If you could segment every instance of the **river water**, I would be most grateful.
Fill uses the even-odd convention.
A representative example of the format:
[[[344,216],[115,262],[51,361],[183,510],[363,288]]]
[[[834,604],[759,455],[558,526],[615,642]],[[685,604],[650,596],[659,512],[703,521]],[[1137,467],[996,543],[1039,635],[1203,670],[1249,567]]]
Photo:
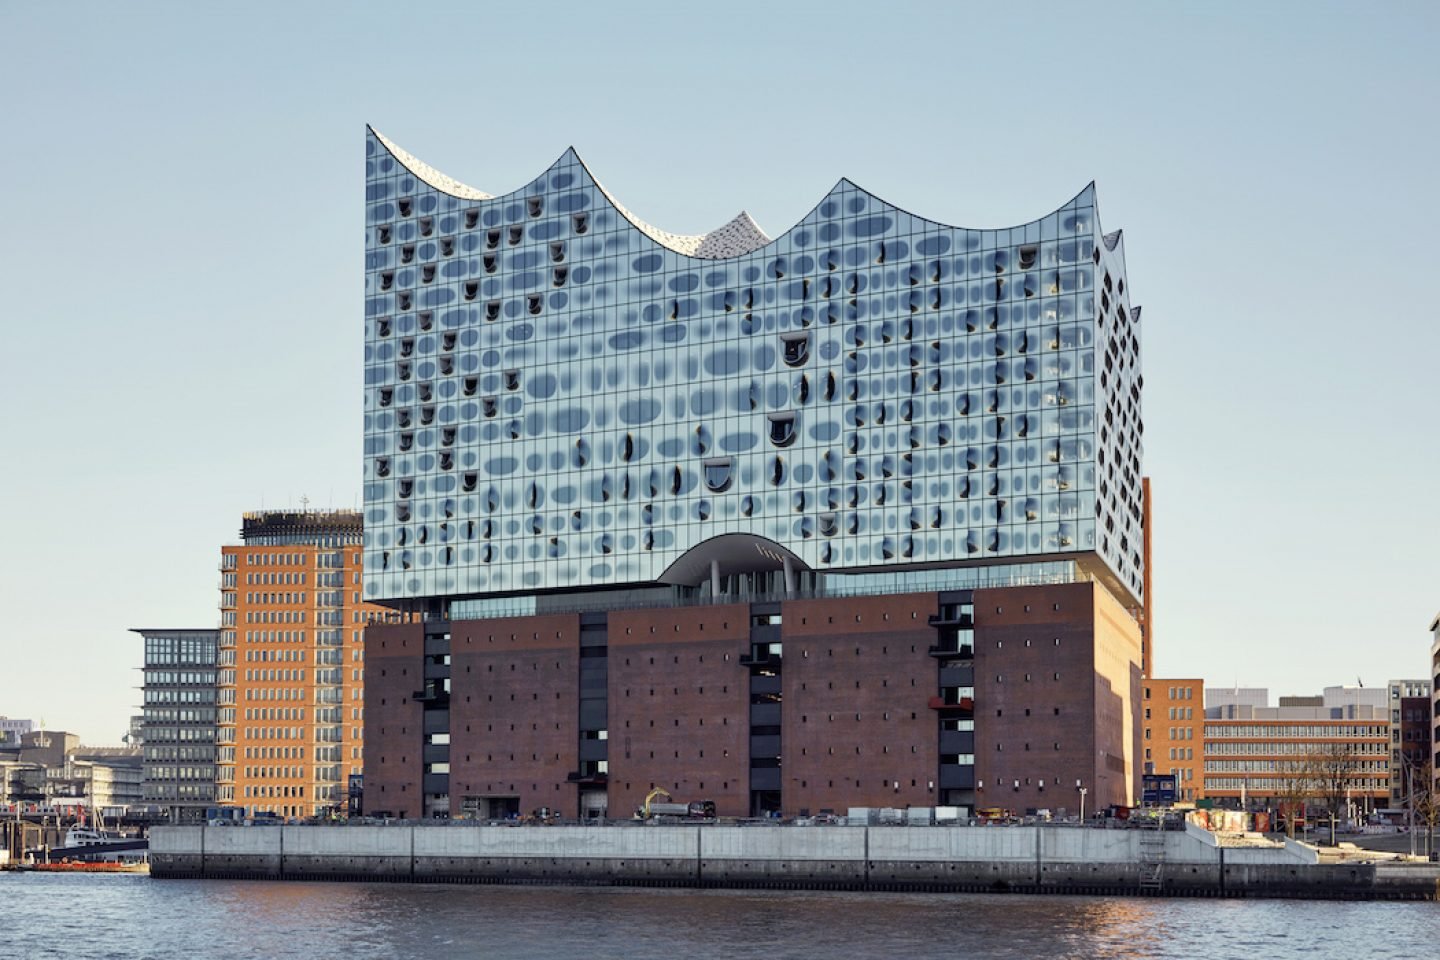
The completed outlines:
[[[39,958],[298,958],[336,960],[474,958],[505,960],[728,960],[739,957],[869,960],[1174,957],[1189,960],[1303,960],[1435,957],[1440,943],[1440,904],[1096,898],[1045,896],[701,891],[645,889],[295,883],[155,880],[142,876],[0,874],[0,958]]]

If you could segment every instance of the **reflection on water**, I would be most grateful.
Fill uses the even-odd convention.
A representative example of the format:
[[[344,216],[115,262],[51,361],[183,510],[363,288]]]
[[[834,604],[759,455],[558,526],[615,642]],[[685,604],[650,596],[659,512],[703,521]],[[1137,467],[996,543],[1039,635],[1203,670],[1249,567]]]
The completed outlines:
[[[1440,904],[1089,898],[1046,896],[703,891],[584,888],[378,885],[153,880],[134,876],[63,876],[0,874],[0,900],[7,909],[0,957],[133,958],[263,957],[416,958],[707,960],[745,956],[871,960],[1170,957],[1288,960],[1433,956],[1440,937]]]

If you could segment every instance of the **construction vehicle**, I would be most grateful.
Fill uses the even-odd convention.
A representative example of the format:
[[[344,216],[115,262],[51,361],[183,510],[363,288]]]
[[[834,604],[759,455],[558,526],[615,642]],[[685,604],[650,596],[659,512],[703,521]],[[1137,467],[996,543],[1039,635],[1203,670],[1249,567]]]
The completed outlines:
[[[716,807],[714,801],[708,800],[692,801],[687,803],[673,802],[663,802],[673,800],[672,794],[662,788],[655,788],[647,794],[641,807],[636,810],[635,819],[648,820],[663,816],[693,819],[716,819]]]

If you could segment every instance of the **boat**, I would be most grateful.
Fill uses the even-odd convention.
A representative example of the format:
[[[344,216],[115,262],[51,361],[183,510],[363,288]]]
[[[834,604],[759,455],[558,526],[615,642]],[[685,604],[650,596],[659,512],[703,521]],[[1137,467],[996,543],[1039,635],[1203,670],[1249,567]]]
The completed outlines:
[[[150,868],[148,861],[90,861],[62,860],[53,862],[21,865],[17,868],[24,871],[59,873],[149,874]]]
[[[93,862],[115,862],[145,860],[148,856],[148,839],[127,837],[115,832],[75,824],[67,831],[63,846],[48,851],[48,858],[52,863],[63,860]]]

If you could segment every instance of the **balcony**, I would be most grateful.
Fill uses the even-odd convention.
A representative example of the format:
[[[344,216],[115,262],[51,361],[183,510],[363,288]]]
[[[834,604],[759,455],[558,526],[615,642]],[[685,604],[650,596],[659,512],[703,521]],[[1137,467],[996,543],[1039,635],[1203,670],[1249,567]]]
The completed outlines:
[[[941,660],[959,659],[974,660],[974,649],[973,644],[961,644],[959,645],[941,645],[931,646],[928,650],[928,655],[933,658]]]
[[[414,702],[425,704],[437,704],[448,703],[450,699],[450,692],[427,683],[425,688],[413,692],[410,697]]]
[[[566,778],[567,782],[581,786],[605,787],[608,783],[608,773],[602,772],[587,773],[582,771],[571,771]]]
[[[944,697],[937,695],[929,698],[928,703],[929,708],[935,710],[942,716],[947,716],[973,713],[974,705],[972,697],[961,697],[955,702],[947,702]]]

